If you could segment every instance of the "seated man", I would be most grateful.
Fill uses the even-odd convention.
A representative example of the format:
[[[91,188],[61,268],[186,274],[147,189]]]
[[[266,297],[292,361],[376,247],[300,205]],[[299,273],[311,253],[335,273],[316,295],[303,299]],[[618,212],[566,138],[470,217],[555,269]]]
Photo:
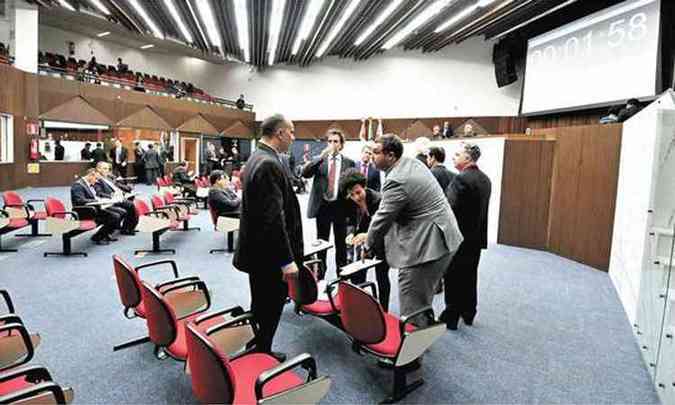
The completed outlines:
[[[175,184],[182,186],[185,193],[190,197],[196,197],[196,191],[194,185],[194,177],[196,176],[191,176],[191,173],[188,172],[188,162],[184,161],[180,162],[173,172],[173,180]]]
[[[96,166],[96,171],[98,175],[98,179],[94,185],[94,189],[98,198],[114,199],[118,200],[109,209],[118,213],[122,219],[121,233],[125,235],[134,235],[135,228],[138,223],[138,217],[133,203],[127,199],[124,199],[124,193],[129,193],[132,189],[130,186],[116,182],[112,174],[112,167],[110,163],[104,162],[98,162]]]
[[[209,191],[208,200],[209,205],[217,214],[217,216],[222,216],[236,212],[240,209],[241,200],[238,196],[229,186],[229,179],[223,171],[214,170],[209,177],[211,186]]]
[[[91,211],[79,208],[85,206],[89,203],[98,201],[94,187],[97,181],[98,175],[95,169],[89,169],[84,176],[73,183],[71,187],[71,203],[75,212],[79,215],[80,219],[93,219],[99,224],[103,225],[92,238],[93,241],[100,245],[116,240],[109,237],[119,224],[121,220],[120,214],[114,210],[95,207],[96,213],[92,218]]]

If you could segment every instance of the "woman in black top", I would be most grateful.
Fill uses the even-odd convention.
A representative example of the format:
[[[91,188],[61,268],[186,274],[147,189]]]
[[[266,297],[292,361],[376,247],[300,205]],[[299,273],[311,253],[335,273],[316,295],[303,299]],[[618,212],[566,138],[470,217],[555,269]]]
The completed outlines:
[[[340,186],[341,194],[347,197],[347,207],[346,212],[347,218],[347,222],[355,227],[355,232],[347,237],[348,244],[352,244],[358,245],[365,239],[370,223],[372,217],[379,208],[381,197],[380,193],[366,187],[367,181],[363,174],[356,169],[348,169],[342,175],[340,181]],[[384,261],[375,267],[378,290],[379,301],[385,311],[388,311],[388,306],[391,287],[389,276],[389,267],[384,252],[374,251],[377,258]],[[366,272],[364,271],[357,274],[351,278],[352,283],[359,284],[365,282],[366,278]]]

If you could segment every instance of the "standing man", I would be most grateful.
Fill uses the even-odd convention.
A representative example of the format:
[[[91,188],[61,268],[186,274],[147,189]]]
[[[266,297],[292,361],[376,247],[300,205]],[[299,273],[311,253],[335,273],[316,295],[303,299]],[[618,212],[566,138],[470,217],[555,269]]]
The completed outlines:
[[[403,145],[399,137],[393,134],[387,134],[377,138],[373,151],[375,165],[387,174],[382,190],[382,198],[379,208],[372,218],[367,235],[366,248],[370,251],[385,252],[387,261],[391,267],[399,269],[399,282],[400,314],[404,316],[431,305],[436,288],[461,242],[462,237],[454,215],[440,187],[429,170],[416,159],[402,157]],[[416,318],[415,323],[419,326],[425,326],[432,320]]]
[[[434,146],[429,149],[427,157],[427,165],[438,182],[445,194],[448,186],[454,178],[455,174],[449,171],[443,164],[445,157],[445,150],[441,147]]]
[[[155,184],[156,179],[160,174],[160,168],[162,164],[159,154],[156,152],[152,143],[150,143],[147,150],[144,155],[143,160],[145,169],[146,177],[146,184],[151,185]]]
[[[340,153],[344,146],[345,139],[343,133],[338,130],[329,130],[327,142],[328,146],[321,152],[320,156],[312,160],[303,167],[302,176],[306,178],[314,177],[308,208],[308,218],[316,218],[317,238],[328,241],[330,237],[331,224],[333,228],[334,241],[336,248],[336,273],[339,274],[340,268],[347,264],[346,246],[345,239],[347,235],[345,210],[346,202],[344,198],[339,198],[339,179],[345,170],[356,167],[354,161],[344,156]],[[322,270],[323,274],[319,274],[319,279],[323,279],[326,271],[326,251],[319,255],[323,263]]]
[[[356,167],[361,174],[367,179],[367,188],[379,192],[381,189],[381,178],[380,171],[373,165],[371,161],[372,150],[372,145],[368,144],[363,146],[361,153],[361,160],[358,162]]]
[[[65,153],[65,149],[61,144],[60,140],[56,140],[55,143],[55,149],[54,151],[55,161],[63,161],[64,159]]]
[[[121,141],[118,138],[115,142],[113,147],[110,152],[110,158],[112,162],[113,173],[117,176],[123,177],[127,176],[128,150],[123,146]]]
[[[107,157],[103,149],[103,144],[99,142],[96,144],[96,148],[92,151],[91,156],[93,163],[94,167],[100,162],[102,161],[107,162]]]
[[[92,153],[90,149],[91,147],[91,143],[87,142],[86,142],[83,149],[80,152],[82,161],[87,161],[91,160],[92,156],[91,155]]]
[[[233,261],[236,268],[249,274],[249,280],[251,296],[251,309],[259,328],[254,344],[257,351],[271,353],[273,340],[288,292],[288,286],[283,278],[296,277],[303,258],[303,239],[300,207],[285,169],[279,158],[279,153],[287,152],[294,139],[294,124],[278,113],[266,119],[261,124],[262,136],[257,148],[247,162],[244,179],[239,236]],[[283,361],[285,354],[274,356]]]
[[[454,133],[452,127],[450,126],[448,121],[445,121],[443,125],[442,137],[446,139],[452,138],[454,135]]]
[[[136,141],[134,145],[135,145],[134,152],[134,161],[133,165],[134,169],[134,175],[137,177],[136,182],[139,183],[145,183],[145,169],[143,159],[144,155],[144,151],[140,143],[141,142]]]
[[[476,163],[481,155],[480,148],[476,145],[466,143],[454,156],[454,164],[459,173],[449,187],[447,193],[448,200],[457,218],[459,226],[464,238],[444,277],[446,308],[439,318],[446,323],[448,329],[456,330],[460,315],[466,325],[472,325],[477,312],[477,272],[481,253],[481,249],[487,248],[488,209],[491,190],[491,183],[489,179],[478,167]]]

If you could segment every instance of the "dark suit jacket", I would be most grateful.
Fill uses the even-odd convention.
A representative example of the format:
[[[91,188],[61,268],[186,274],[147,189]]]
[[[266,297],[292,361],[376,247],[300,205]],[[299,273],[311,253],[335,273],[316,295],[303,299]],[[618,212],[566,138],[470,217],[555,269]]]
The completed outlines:
[[[286,172],[275,150],[260,142],[256,150],[247,161],[243,183],[243,198],[242,196],[239,236],[233,262],[236,268],[248,273],[269,274],[281,277],[281,267],[294,261],[300,266],[303,259],[303,238],[301,212],[298,201]]]
[[[314,177],[313,184],[309,200],[308,213],[308,218],[316,218],[321,207],[326,202],[323,197],[328,189],[328,159],[317,157],[304,166],[302,172],[302,176],[306,178]],[[355,162],[343,155],[340,169],[340,173],[335,173],[339,178],[346,169],[355,168]],[[338,190],[338,197],[337,201],[345,201],[340,195]]]
[[[219,216],[236,211],[240,208],[241,201],[237,195],[237,194],[230,190],[222,190],[211,186],[208,196],[208,204],[217,214]]]
[[[448,188],[446,194],[457,219],[460,230],[464,237],[464,245],[468,247],[479,249],[483,249],[487,248],[487,238],[488,216],[489,201],[491,192],[491,183],[488,177],[477,167],[473,166],[466,169],[456,175],[453,181]]]
[[[94,165],[101,161],[107,161],[107,157],[103,149],[101,148],[95,148],[91,153],[91,157],[94,161]]]
[[[111,198],[115,191],[109,184],[103,180],[99,178],[93,187],[96,192],[97,197],[104,198]],[[112,178],[108,177],[108,181],[115,185],[119,189],[126,192],[129,192],[133,189],[129,186],[116,181]]]
[[[71,189],[71,203],[73,207],[78,206],[83,206],[90,202],[94,202],[97,201],[96,195],[93,194],[89,187],[85,186],[85,179],[80,179],[72,184]]]
[[[55,146],[55,160],[60,161],[64,160],[65,150],[65,149],[62,145],[59,145]]]
[[[175,182],[181,184],[191,184],[194,182],[193,181],[187,173],[187,172],[183,167],[179,166],[174,169],[173,176],[174,183]]]
[[[441,186],[444,194],[447,190],[448,185],[452,182],[456,175],[450,171],[445,167],[441,165],[437,165],[430,169],[432,173]]]
[[[381,181],[380,172],[373,164],[369,164],[368,171],[367,182],[366,187],[379,192],[381,189]],[[356,167],[359,172],[362,172],[363,163],[359,161],[356,163]]]
[[[82,149],[80,153],[81,155],[81,160],[90,160],[92,157],[92,152],[86,149]]]
[[[143,158],[145,169],[159,169],[162,165],[159,155],[154,149],[148,149],[145,153]]]
[[[121,147],[120,160],[121,158],[120,164],[124,162],[127,162],[128,158],[128,153],[127,148],[123,147]],[[110,161],[116,164],[116,147],[113,147],[110,151]]]

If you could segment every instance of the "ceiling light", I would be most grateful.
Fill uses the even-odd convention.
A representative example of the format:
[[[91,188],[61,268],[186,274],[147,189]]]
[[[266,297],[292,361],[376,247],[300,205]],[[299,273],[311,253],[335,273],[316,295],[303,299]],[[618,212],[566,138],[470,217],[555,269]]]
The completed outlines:
[[[100,38],[110,35],[111,32],[109,31],[105,31],[107,32],[102,32],[96,35]]]
[[[178,26],[183,36],[188,43],[192,43],[193,39],[191,35],[183,21],[173,1],[174,0],[164,0],[164,3],[174,21]]]
[[[278,46],[278,41],[282,24],[286,0],[274,0],[271,16],[271,20],[269,28],[269,53],[268,64],[273,66],[276,56],[276,50]]]
[[[198,10],[202,20],[206,26],[207,33],[212,46],[218,47],[222,51],[222,40],[220,34],[212,8],[209,0],[197,0],[197,4]]]
[[[478,4],[474,4],[467,7],[458,13],[454,15],[448,20],[442,24],[437,27],[434,31],[435,33],[439,33],[454,25],[468,16],[472,13],[478,8]]]
[[[144,45],[139,48],[141,49],[145,49],[143,50],[152,48],[156,45],[152,44],[146,44],[148,45]]]
[[[412,32],[418,28],[434,16],[438,14],[441,10],[456,0],[438,0],[417,16],[383,45],[382,49],[390,49],[399,43]]]
[[[303,19],[300,29],[296,37],[292,52],[293,55],[297,54],[298,51],[303,40],[307,38],[316,21],[318,15],[323,5],[324,0],[311,0],[305,13]]]
[[[402,1],[403,0],[394,0],[389,5],[377,18],[357,39],[354,43],[355,46],[359,46],[366,38],[370,36],[377,27],[383,23],[385,19],[396,10]]]
[[[316,54],[316,57],[321,57],[326,51],[333,40],[341,30],[346,22],[353,13],[361,1],[362,0],[351,0],[351,1],[347,8],[343,13],[337,23],[321,45]]]
[[[76,11],[76,9],[70,4],[65,0],[58,0],[59,4],[63,7],[71,11]]]
[[[239,41],[239,47],[243,50],[244,54],[244,58],[246,62],[250,62],[249,36],[248,35],[248,25],[247,0],[233,0],[235,3],[235,14],[237,29],[237,34]]]
[[[149,16],[145,10],[140,4],[137,0],[128,0],[131,5],[137,13],[141,16],[145,23],[152,31],[155,37],[162,39],[164,39],[164,36],[156,24],[151,20]]]
[[[99,0],[90,0],[93,5],[100,11],[104,14],[106,15],[110,15],[111,13],[107,7]]]

